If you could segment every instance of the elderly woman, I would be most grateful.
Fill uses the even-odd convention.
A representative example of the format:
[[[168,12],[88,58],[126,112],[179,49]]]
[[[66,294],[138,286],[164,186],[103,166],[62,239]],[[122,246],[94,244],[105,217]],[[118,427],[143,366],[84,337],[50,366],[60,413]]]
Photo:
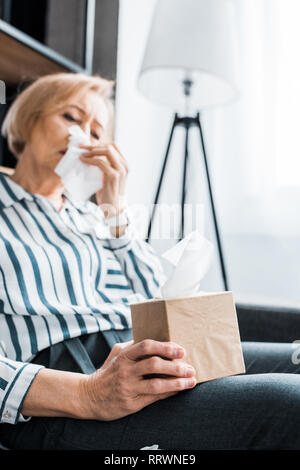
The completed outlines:
[[[299,367],[291,362],[291,349],[289,345],[243,344],[247,374],[208,382],[195,387],[194,370],[184,360],[184,349],[178,344],[146,340],[136,344],[132,342],[129,304],[153,296],[164,278],[158,258],[148,244],[135,238],[131,222],[126,219],[124,197],[128,166],[126,160],[114,143],[109,142],[109,125],[104,124],[104,112],[113,113],[109,97],[111,83],[101,78],[75,74],[56,74],[40,78],[20,94],[10,109],[3,124],[3,131],[18,162],[13,176],[0,175],[0,342],[2,354],[0,358],[0,441],[9,448],[24,449],[138,449],[146,445],[156,444],[165,449],[199,449],[300,448],[300,437],[296,426],[300,424],[300,386]],[[81,158],[85,164],[97,166],[102,171],[103,185],[96,195],[97,204],[77,201],[67,194],[60,178],[54,171],[68,147],[69,127],[76,123],[90,138],[90,144],[83,147],[85,151]],[[264,374],[273,370],[282,374]]]

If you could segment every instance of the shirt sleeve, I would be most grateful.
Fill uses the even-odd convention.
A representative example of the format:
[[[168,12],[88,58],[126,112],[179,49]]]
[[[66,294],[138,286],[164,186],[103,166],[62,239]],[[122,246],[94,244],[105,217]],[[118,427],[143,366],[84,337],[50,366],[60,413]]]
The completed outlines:
[[[158,292],[160,288],[167,279],[164,273],[161,262],[158,255],[151,246],[150,244],[142,240],[135,226],[133,218],[129,210],[129,223],[123,235],[117,238],[112,236],[109,227],[105,226],[104,221],[104,217],[100,207],[89,201],[85,207],[93,214],[95,227],[99,236],[107,241],[108,245],[120,262],[124,274],[134,292],[143,296],[143,298],[153,298]]]
[[[33,364],[14,361],[0,355],[0,423],[6,423],[15,424],[19,422],[27,421],[31,418],[25,418],[20,412],[24,400],[29,388],[38,372],[43,366]]]
[[[130,284],[133,291],[141,294],[146,298],[154,298],[158,293],[160,288],[166,280],[166,276],[163,270],[161,262],[158,255],[148,242],[140,239],[132,222],[131,222],[126,229],[125,233],[120,238],[108,238],[108,244],[118,259],[123,269],[124,274]]]

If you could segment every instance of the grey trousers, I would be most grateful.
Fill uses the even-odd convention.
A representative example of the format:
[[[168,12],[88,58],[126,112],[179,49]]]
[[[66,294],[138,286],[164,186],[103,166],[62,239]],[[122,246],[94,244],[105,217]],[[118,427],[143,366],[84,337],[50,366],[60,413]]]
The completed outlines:
[[[194,389],[182,392],[173,397],[159,401],[130,416],[109,422],[63,418],[33,418],[28,422],[15,425],[0,425],[0,441],[9,448],[17,449],[131,450],[158,444],[160,449],[175,450],[234,450],[257,449],[300,449],[300,367],[294,345],[287,343],[264,343],[246,342],[242,344],[246,368],[246,374],[218,379],[197,385]],[[87,351],[90,351],[94,363],[97,368],[107,355],[111,346],[101,335],[97,334],[81,339]],[[65,351],[61,354],[51,355],[50,348],[35,359],[48,366],[77,371],[78,366]],[[128,330],[124,333],[123,340],[127,341],[132,333]]]

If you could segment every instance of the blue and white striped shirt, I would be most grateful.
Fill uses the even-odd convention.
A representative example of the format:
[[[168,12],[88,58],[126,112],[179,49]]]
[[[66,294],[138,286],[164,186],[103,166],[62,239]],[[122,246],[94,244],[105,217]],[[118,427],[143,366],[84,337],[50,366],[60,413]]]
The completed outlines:
[[[121,238],[112,238],[108,229],[103,222],[103,213],[97,205],[89,201],[80,203],[67,197],[62,209],[58,212],[50,201],[43,196],[29,193],[5,175],[0,174],[0,422],[14,423],[25,420],[19,410],[30,385],[41,366],[28,363],[39,351],[65,339],[108,329],[122,329],[131,327],[130,303],[137,302],[154,296],[158,288],[165,279],[159,259],[149,244],[139,239],[131,224]]]

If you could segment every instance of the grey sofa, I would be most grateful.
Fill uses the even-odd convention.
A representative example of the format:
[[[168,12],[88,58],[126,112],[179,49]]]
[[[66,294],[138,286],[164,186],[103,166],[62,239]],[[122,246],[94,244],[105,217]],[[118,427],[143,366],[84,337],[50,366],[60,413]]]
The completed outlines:
[[[300,305],[299,309],[295,308],[273,307],[261,306],[242,304],[237,304],[236,306],[239,326],[241,339],[243,341],[276,342],[292,342],[295,340],[300,340]]]

